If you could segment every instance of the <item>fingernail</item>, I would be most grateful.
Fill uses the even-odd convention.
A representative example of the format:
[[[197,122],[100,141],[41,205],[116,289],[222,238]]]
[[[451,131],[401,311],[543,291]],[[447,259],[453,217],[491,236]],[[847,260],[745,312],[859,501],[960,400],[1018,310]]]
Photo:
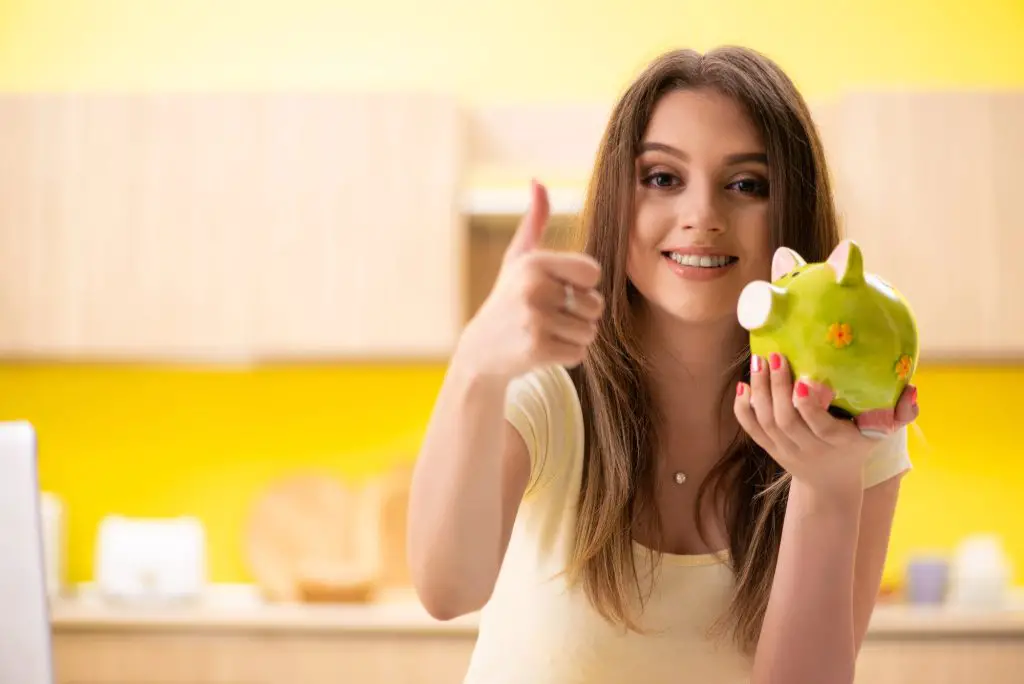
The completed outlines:
[[[917,399],[918,401],[917,392],[917,387],[911,387],[910,392],[910,400],[912,406],[917,406]]]
[[[751,372],[755,373],[760,372],[763,366],[763,362],[760,356],[756,355],[752,355],[751,360]]]
[[[796,396],[799,398],[806,398],[809,394],[809,388],[807,384],[801,380],[796,383],[795,390]]]
[[[744,384],[743,382],[739,382],[737,383],[736,392],[737,396],[741,396],[744,392]]]
[[[770,362],[772,370],[778,370],[781,366],[782,361],[781,356],[777,353],[772,353],[770,357]]]

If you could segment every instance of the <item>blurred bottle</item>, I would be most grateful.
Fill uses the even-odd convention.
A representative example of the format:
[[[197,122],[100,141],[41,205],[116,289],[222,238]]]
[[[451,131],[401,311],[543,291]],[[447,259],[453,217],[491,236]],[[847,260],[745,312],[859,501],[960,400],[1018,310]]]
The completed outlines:
[[[44,558],[45,578],[47,594],[51,599],[60,596],[64,588],[65,576],[65,529],[64,510],[62,502],[56,495],[48,492],[40,492],[40,506],[41,528]]]

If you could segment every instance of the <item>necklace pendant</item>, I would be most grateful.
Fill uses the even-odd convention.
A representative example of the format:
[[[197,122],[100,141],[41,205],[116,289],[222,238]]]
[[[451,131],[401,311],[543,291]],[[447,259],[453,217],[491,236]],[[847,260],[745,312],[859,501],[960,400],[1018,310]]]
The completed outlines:
[[[679,471],[674,474],[674,481],[678,484],[684,484],[686,481],[686,476],[683,472]]]

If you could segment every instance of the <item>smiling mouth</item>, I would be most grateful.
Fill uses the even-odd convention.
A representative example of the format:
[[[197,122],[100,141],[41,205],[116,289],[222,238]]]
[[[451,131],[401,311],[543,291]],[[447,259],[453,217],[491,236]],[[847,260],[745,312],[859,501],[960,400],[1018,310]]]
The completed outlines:
[[[712,255],[682,254],[675,252],[663,252],[663,256],[682,266],[711,269],[725,267],[737,262],[738,258],[734,256],[726,255]]]

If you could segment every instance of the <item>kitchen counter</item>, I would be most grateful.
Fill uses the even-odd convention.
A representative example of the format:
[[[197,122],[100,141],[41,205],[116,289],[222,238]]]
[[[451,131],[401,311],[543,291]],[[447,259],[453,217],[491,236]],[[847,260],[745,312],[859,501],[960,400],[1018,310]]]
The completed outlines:
[[[1001,610],[961,608],[950,606],[937,606],[933,607],[892,604],[882,604],[875,607],[869,628],[867,638],[909,637],[998,636],[1024,638],[1024,606],[1014,605]]]
[[[85,590],[75,596],[51,601],[51,622],[56,630],[70,630],[124,628],[166,630],[177,629],[206,630],[424,633],[475,636],[479,617],[475,613],[449,621],[435,620],[423,609],[411,591],[396,591],[382,595],[378,601],[366,604],[272,604],[261,601],[250,587],[217,587],[201,602],[177,605],[135,605],[111,603]],[[1024,604],[1016,604],[1003,610],[989,610],[946,607],[922,607],[882,603],[875,609],[867,638],[967,636],[996,636],[1024,638]]]
[[[224,587],[211,590],[202,601],[163,605],[110,602],[88,591],[72,597],[50,600],[51,625],[56,629],[98,629],[121,628],[167,630],[173,629],[247,631],[298,631],[424,633],[475,635],[478,627],[477,614],[472,614],[450,621],[439,621],[429,615],[411,591],[388,592],[372,603],[360,604],[300,604],[264,602],[248,587]]]
[[[374,603],[362,605],[267,604],[249,587],[215,586],[196,604],[172,606],[113,604],[86,590],[51,602],[54,656],[60,684],[153,684],[153,672],[161,672],[161,681],[221,684],[226,681],[262,684],[332,684],[341,680],[374,683],[447,684],[463,680],[476,642],[478,614],[442,622],[430,617],[409,590],[387,593]],[[856,684],[906,684],[913,681],[934,684],[1019,684],[1024,665],[1024,602],[996,611],[882,604],[877,607],[858,661]]]

